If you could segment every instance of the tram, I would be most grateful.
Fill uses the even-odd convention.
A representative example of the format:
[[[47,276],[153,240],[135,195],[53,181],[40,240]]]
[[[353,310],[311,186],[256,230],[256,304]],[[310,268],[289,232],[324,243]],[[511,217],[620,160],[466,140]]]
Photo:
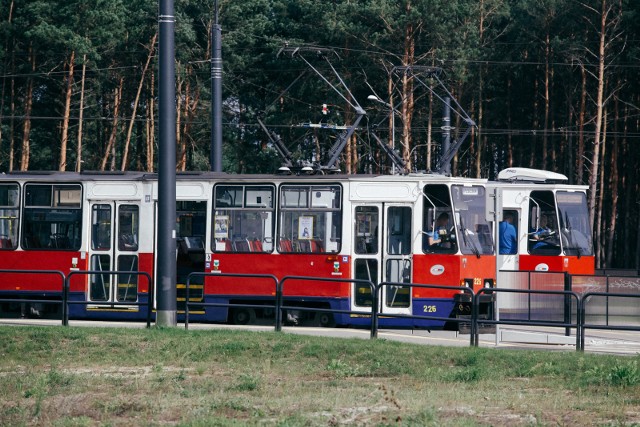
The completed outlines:
[[[522,168],[509,168],[500,172],[496,181],[489,184],[490,188],[497,192],[503,219],[509,215],[516,230],[517,243],[512,253],[499,256],[500,269],[516,271],[540,271],[563,272],[580,275],[593,275],[595,270],[595,262],[587,203],[587,186],[568,185],[566,176],[553,172]]]
[[[381,326],[414,327],[443,327],[443,321],[383,316],[389,314],[454,317],[462,286],[477,288],[496,286],[497,254],[494,223],[487,213],[496,187],[502,189],[504,208],[519,213],[519,230],[553,207],[559,227],[585,231],[584,188],[508,180],[491,181],[430,174],[386,175],[231,175],[211,172],[176,174],[176,224],[178,311],[184,310],[186,277],[193,272],[209,273],[190,282],[190,302],[253,305],[252,309],[205,305],[190,311],[192,321],[245,323],[273,315],[274,284],[265,279],[230,277],[225,273],[252,275],[299,276],[310,278],[290,281],[283,288],[286,303],[307,308],[345,310],[350,314],[305,311],[290,317],[290,321],[343,326],[368,325],[373,301],[370,285],[356,280],[397,283],[383,288],[379,308]],[[74,272],[69,291],[71,319],[144,319],[147,310],[139,304],[155,300],[154,288],[138,271],[155,278],[158,186],[157,175],[144,173],[65,172],[33,173],[8,173],[0,176],[0,270],[58,271],[65,275]],[[4,316],[30,315],[24,304],[1,301],[5,299],[62,299],[62,290],[58,276],[36,274],[0,273],[0,314]],[[590,239],[572,232],[570,243],[560,243],[558,251],[532,255],[523,237],[514,268],[544,263],[552,268],[588,271],[593,258]],[[35,305],[35,315],[56,316],[59,305]],[[451,291],[409,286],[414,283],[451,286]]]

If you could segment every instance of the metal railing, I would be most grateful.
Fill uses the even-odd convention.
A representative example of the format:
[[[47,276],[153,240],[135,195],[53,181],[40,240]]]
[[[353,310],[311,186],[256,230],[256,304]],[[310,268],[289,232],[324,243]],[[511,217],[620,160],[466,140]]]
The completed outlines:
[[[149,273],[137,271],[115,271],[91,270],[83,271],[71,271],[65,281],[65,294],[63,298],[64,303],[63,318],[63,325],[68,327],[69,317],[68,305],[72,304],[83,305],[87,305],[92,304],[112,307],[125,306],[147,306],[146,323],[146,327],[150,329],[151,319],[151,313],[153,309],[153,282]],[[138,294],[136,291],[136,301],[100,301],[90,300],[70,301],[68,296],[71,279],[75,276],[93,275],[91,274],[108,275],[128,275],[141,276],[146,278],[148,287],[148,297],[146,302],[142,302],[138,301]]]
[[[383,315],[387,317],[423,320],[432,320],[446,322],[453,322],[459,324],[470,324],[470,345],[474,346],[475,332],[477,327],[477,323],[472,315],[468,318],[458,318],[430,315],[422,315],[381,312],[374,310],[374,320],[372,324],[372,338],[377,337],[378,331],[378,319],[379,315]],[[452,292],[461,292],[470,296],[469,302],[473,302],[475,295],[473,289],[466,287],[454,287],[443,285],[433,285],[410,283],[388,282],[382,282],[376,286],[377,301],[380,301],[381,292],[384,287],[395,286],[400,286],[414,288],[436,289],[445,290]],[[477,312],[476,319],[477,321]]]
[[[277,311],[280,291],[281,288],[280,283],[276,277],[272,275],[256,274],[215,273],[192,272],[187,276],[186,285],[185,314],[185,329],[189,328],[189,306],[208,307],[244,308],[259,309],[271,308]],[[273,305],[255,304],[212,303],[212,302],[207,303],[204,299],[205,295],[203,292],[203,301],[191,302],[190,295],[191,280],[197,277],[203,277],[203,281],[205,277],[218,278],[257,279],[273,281],[273,295],[268,299],[273,298],[274,302]],[[210,295],[217,295],[215,294],[207,294]]]
[[[568,330],[572,328],[576,328],[576,348],[578,349],[580,345],[580,331],[581,327],[580,320],[580,316],[576,316],[576,322],[567,321],[566,306],[566,298],[575,298],[578,308],[580,303],[580,298],[577,293],[570,291],[536,290],[522,289],[493,288],[482,288],[476,294],[473,306],[475,311],[479,305],[478,301],[481,295],[490,294],[511,293],[515,294],[519,293],[528,295],[529,302],[532,295],[551,295],[562,296],[565,303],[565,311],[563,314],[563,321],[537,320],[531,318],[530,313],[526,319],[482,319],[482,323],[499,325],[503,324],[525,326],[539,326],[564,328]],[[474,321],[478,323],[477,312],[474,317]],[[478,338],[476,338],[475,344],[477,347]]]
[[[274,275],[251,274],[207,273],[193,272],[187,277],[186,286],[185,317],[185,329],[189,324],[189,308],[195,306],[262,309],[273,309],[275,314],[275,331],[281,331],[283,323],[283,313],[288,310],[309,311],[337,314],[363,314],[362,310],[351,310],[302,304],[292,299],[297,297],[290,295],[285,297],[285,290],[294,281],[322,282],[340,284],[360,284],[371,289],[371,311],[364,314],[371,315],[370,337],[375,339],[378,335],[380,314],[387,317],[450,322],[470,325],[470,346],[477,346],[479,342],[479,324],[557,327],[576,330],[576,350],[584,351],[586,329],[629,331],[640,331],[640,325],[620,324],[610,324],[609,300],[615,298],[629,299],[635,301],[640,298],[640,292],[635,293],[591,292],[528,289],[492,288],[483,288],[475,292],[470,288],[412,283],[384,282],[376,284],[366,280],[310,277],[302,276],[287,276],[279,280]],[[61,271],[49,270],[45,271],[27,270],[0,270],[0,275],[7,274],[25,275],[29,274],[52,275],[60,278],[60,299],[16,298],[7,298],[0,296],[0,302],[19,303],[39,303],[60,305],[62,312],[62,325],[69,326],[69,304],[102,304],[115,307],[120,306],[147,306],[146,321],[149,328],[153,309],[153,281],[147,272],[117,271],[74,271],[65,276]],[[467,295],[472,307],[470,317],[459,318],[430,315],[402,313],[391,313],[380,309],[381,296],[384,288],[393,286],[432,289],[463,293]],[[106,302],[83,300],[69,301],[69,293],[72,277],[91,274],[110,275],[126,274],[146,277],[148,286],[147,301]],[[261,279],[272,283],[273,295],[261,296],[262,304],[236,303],[228,301],[234,299],[227,294],[202,293],[202,301],[192,302],[190,296],[190,286],[192,279],[198,277],[253,279]],[[484,296],[492,297],[502,294],[519,294],[526,294],[527,304],[527,313],[525,318],[500,318],[500,308],[494,308],[497,318],[480,318],[479,307],[487,302],[480,299]],[[554,296],[563,300],[563,320],[537,319],[532,316],[531,305],[536,295]],[[599,298],[606,299],[605,324],[587,322],[589,302]],[[222,295],[227,302],[205,302],[205,296]],[[602,309],[597,305],[592,305],[592,310]],[[274,303],[264,305],[265,299]],[[624,307],[637,306],[639,304],[630,304]],[[247,297],[239,293],[237,298]],[[587,290],[594,285],[585,285]],[[607,277],[607,290],[609,285]]]
[[[640,294],[619,293],[601,292],[588,292],[584,294],[579,302],[579,312],[581,326],[580,333],[579,350],[584,352],[585,340],[585,333],[586,329],[606,330],[627,331],[640,331],[640,324],[632,325],[610,324],[608,314],[606,318],[606,324],[586,323],[587,304],[593,297],[603,297],[607,299],[612,298],[628,298],[636,300],[640,298]]]
[[[64,319],[66,306],[65,303],[67,295],[66,277],[61,271],[53,270],[8,270],[4,269],[0,271],[0,276],[6,274],[14,274],[23,275],[30,274],[59,276],[60,280],[60,289],[61,299],[48,299],[26,298],[3,298],[0,295],[0,301],[12,303],[37,304],[47,304],[60,305],[62,313],[61,320],[64,326]]]

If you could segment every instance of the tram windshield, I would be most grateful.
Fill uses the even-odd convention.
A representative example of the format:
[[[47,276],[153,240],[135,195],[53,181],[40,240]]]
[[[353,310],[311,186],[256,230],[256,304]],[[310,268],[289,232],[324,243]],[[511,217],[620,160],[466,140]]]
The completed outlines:
[[[486,188],[479,186],[471,186],[455,185],[451,188],[454,211],[459,238],[458,238],[460,249],[463,254],[472,254],[477,256],[493,254],[494,250],[493,239],[490,226],[486,219]]]
[[[573,255],[577,256],[588,255],[593,255],[591,232],[586,196],[584,192],[576,192],[558,191],[556,195],[561,232],[562,246],[566,255]]]

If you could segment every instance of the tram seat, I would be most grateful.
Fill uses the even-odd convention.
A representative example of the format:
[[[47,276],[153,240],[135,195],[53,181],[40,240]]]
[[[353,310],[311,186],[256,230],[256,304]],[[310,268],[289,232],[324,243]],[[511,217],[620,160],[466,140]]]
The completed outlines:
[[[280,239],[279,242],[279,252],[293,252],[293,249],[291,240],[285,239]]]
[[[492,242],[491,233],[489,229],[489,224],[476,224],[476,232],[480,243],[483,249],[483,253],[489,253],[492,249]]]
[[[1,239],[0,237],[0,248],[7,249],[11,249],[13,248],[12,241],[11,239],[6,237],[2,237]]]
[[[254,239],[249,241],[250,248],[252,252],[263,252],[263,250],[262,241],[258,239]]]
[[[229,252],[233,251],[232,244],[230,240],[228,239],[216,239],[215,245],[216,249],[216,251],[222,251]]]
[[[237,252],[250,252],[250,248],[248,240],[242,239],[241,240],[237,240],[233,242],[234,250]]]
[[[185,253],[200,252],[204,251],[204,243],[200,237],[185,237],[180,240],[180,244],[182,249]]]
[[[324,249],[322,240],[315,239],[310,241],[311,247],[311,251],[313,252],[317,252],[321,253],[324,252]]]
[[[68,236],[61,234],[54,234],[50,236],[49,248],[53,248],[62,249],[67,249],[71,247],[71,244]]]
[[[305,253],[312,252],[311,244],[311,240],[299,240],[296,244],[296,251]]]

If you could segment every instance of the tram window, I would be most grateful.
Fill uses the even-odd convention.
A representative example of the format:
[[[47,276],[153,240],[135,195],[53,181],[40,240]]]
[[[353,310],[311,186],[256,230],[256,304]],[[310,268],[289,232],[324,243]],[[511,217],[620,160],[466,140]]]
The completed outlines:
[[[109,274],[90,274],[90,300],[95,301],[107,301],[111,292],[111,283]],[[91,270],[98,271],[105,271],[107,272],[111,270],[111,259],[110,255],[100,254],[91,256],[90,266]]]
[[[360,280],[365,280],[374,284],[378,284],[378,261],[375,259],[360,258],[355,260],[355,279]],[[373,300],[373,294],[371,286],[369,283],[356,282],[353,286],[354,292],[355,305],[361,307],[371,307]]]
[[[139,245],[139,207],[135,205],[120,205],[118,208],[118,250],[123,251],[138,251]]]
[[[107,204],[97,204],[92,206],[92,238],[91,238],[93,250],[102,250],[106,251],[111,249],[111,206]]]
[[[19,202],[19,186],[16,184],[0,184],[0,250],[7,250],[16,249],[18,244],[19,210],[18,206]]]
[[[378,227],[379,215],[377,207],[363,206],[358,206],[355,210],[355,224],[354,228],[355,234],[354,238],[355,246],[355,250],[357,254],[374,254],[378,253]]]
[[[557,200],[560,224],[560,235],[563,249],[566,255],[580,256],[585,255],[593,255],[592,236],[587,204],[585,192],[574,192],[558,191],[556,195]]]
[[[273,229],[274,217],[273,212],[274,188],[270,186],[222,185],[214,187],[215,200],[213,220],[213,252],[254,252],[267,253],[273,251]]]
[[[560,242],[558,231],[558,220],[556,210],[555,198],[552,191],[533,191],[530,196],[529,201],[528,246],[529,253],[535,255],[543,255],[556,256],[561,253]]]
[[[423,201],[424,205],[422,239],[423,243],[423,252],[430,253],[452,254],[457,252],[457,242],[449,187],[443,184],[426,185],[423,192],[424,196]]]
[[[117,300],[126,302],[133,301],[137,301],[138,279],[138,275],[131,273],[118,273],[117,296]],[[118,258],[118,271],[131,272],[138,272],[138,255],[120,255]]]
[[[341,188],[335,185],[331,186],[324,185],[298,186],[282,186],[280,201],[278,240],[278,251],[285,253],[291,252],[300,253],[314,253],[323,252],[336,253],[340,251],[340,238],[342,231]]]
[[[81,230],[82,220],[81,197],[81,185],[25,184],[25,204],[21,245],[26,250],[63,250],[78,251],[81,245]]]
[[[463,254],[484,255],[488,255],[494,252],[493,238],[491,233],[489,224],[486,219],[486,201],[485,188],[481,186],[474,186],[452,185],[451,190],[456,225],[458,233],[458,244]]]
[[[411,208],[402,206],[393,206],[388,208],[387,215],[388,215],[387,224],[387,253],[391,255],[407,255],[411,253]]]

